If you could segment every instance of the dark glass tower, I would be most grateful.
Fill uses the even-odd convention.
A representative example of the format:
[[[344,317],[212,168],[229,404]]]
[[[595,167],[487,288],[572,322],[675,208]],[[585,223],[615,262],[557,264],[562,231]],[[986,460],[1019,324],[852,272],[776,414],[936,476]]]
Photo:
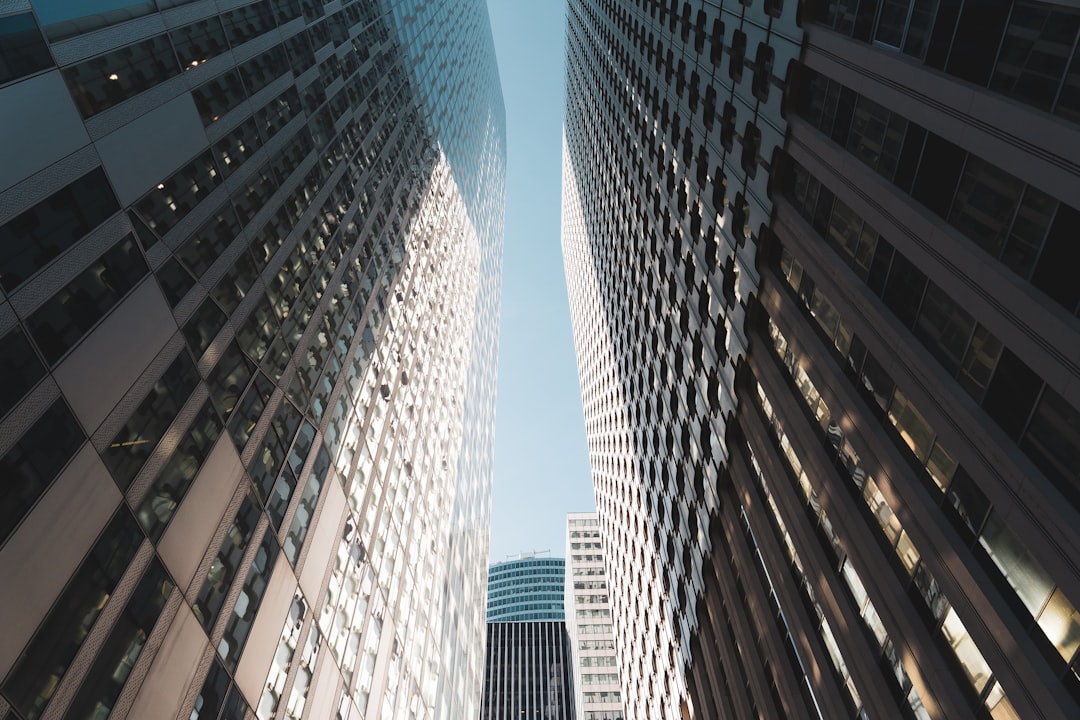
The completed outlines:
[[[179,0],[13,1],[0,4],[0,364],[0,618],[0,717],[227,718],[475,717],[479,711],[490,481],[505,154],[503,110],[486,9],[480,1]]]
[[[628,715],[638,717],[842,717],[981,718],[1074,717],[1080,714],[1080,553],[1080,286],[1072,278],[1080,226],[1080,11],[1060,3],[957,0],[570,1],[568,21],[563,243],[589,440]]]
[[[565,561],[560,558],[524,557],[490,566],[487,596],[487,641],[480,718],[484,720],[519,720],[526,717],[547,720],[573,720],[574,694],[570,640],[564,620]]]

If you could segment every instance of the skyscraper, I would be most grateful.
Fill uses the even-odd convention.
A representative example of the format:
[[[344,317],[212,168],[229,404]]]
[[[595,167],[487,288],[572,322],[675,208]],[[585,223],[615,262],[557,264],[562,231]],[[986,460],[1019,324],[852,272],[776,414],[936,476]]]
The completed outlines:
[[[0,478],[0,717],[28,720],[41,717],[238,718],[466,717],[479,712],[500,268],[505,154],[503,110],[485,5],[481,2],[270,0],[72,2],[18,0],[0,7],[0,126],[5,137],[0,172]]]
[[[525,555],[517,559],[495,564],[489,568],[487,641],[483,691],[480,718],[484,720],[519,720],[524,717],[548,720],[573,720],[573,691],[570,649],[563,606],[565,569],[563,559]]]
[[[487,607],[487,622],[496,622],[540,620],[563,620],[565,616],[564,606],[565,562],[563,558],[540,557],[524,553],[521,557],[491,565],[488,572]]]
[[[624,720],[618,668],[618,659],[615,651],[610,599],[604,566],[603,547],[596,513],[569,513],[567,520],[567,574],[565,586],[568,630],[573,670],[576,716],[577,720]]]
[[[1080,543],[1079,285],[1070,277],[1080,220],[1078,97],[1080,10],[1046,2],[901,1],[626,2],[570,0],[568,18],[563,243],[591,456],[628,711],[634,717],[1074,717],[1080,714],[1080,572],[1075,563]]]

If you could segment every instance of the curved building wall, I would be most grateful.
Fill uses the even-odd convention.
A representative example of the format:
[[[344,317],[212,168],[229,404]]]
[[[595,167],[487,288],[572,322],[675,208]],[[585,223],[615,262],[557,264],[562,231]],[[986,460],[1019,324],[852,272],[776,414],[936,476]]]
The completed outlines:
[[[0,45],[21,49],[0,73],[0,121],[6,137],[0,184],[0,353],[7,371],[0,399],[0,617],[0,715],[21,720],[43,717],[186,718],[476,717],[480,699],[505,148],[502,102],[483,2],[239,0],[82,3],[18,0],[0,7]]]
[[[487,622],[498,622],[564,620],[565,560],[560,558],[526,558],[490,565],[488,574]]]

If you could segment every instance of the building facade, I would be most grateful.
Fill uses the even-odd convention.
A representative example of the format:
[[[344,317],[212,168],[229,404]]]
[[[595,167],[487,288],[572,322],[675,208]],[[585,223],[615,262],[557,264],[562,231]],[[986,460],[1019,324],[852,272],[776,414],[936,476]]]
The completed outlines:
[[[625,720],[622,701],[610,599],[605,569],[599,521],[596,513],[569,513],[567,519],[567,570],[565,586],[568,630],[573,670],[573,682],[577,720]]]
[[[1080,412],[1080,294],[1069,270],[1080,225],[1079,11],[1068,3],[953,0],[570,1],[568,11],[563,243],[591,457],[627,711],[629,717],[841,717],[984,718],[1073,717],[1080,713],[1080,567]]]
[[[482,1],[138,0],[81,3],[16,0],[0,4],[0,358],[5,372],[0,402],[0,679],[0,716],[17,720],[56,717],[171,718],[457,718],[479,713],[490,480],[505,158],[503,109],[486,10]]]
[[[565,571],[565,560],[561,558],[537,557],[530,555],[524,555],[519,558],[491,565],[488,570],[487,603],[487,622],[537,621],[546,620],[560,621],[565,618],[564,601]]]
[[[513,622],[490,622],[487,626],[487,636],[485,678],[480,715],[481,720],[519,720],[524,717],[546,720],[573,720],[574,698],[569,639],[563,620]]]

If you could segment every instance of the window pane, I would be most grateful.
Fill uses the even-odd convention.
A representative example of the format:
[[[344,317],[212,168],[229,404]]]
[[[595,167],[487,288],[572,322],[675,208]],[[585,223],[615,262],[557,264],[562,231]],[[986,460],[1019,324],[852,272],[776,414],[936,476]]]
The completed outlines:
[[[19,440],[0,460],[0,545],[6,540],[85,440],[84,433],[62,399],[57,400],[23,435]]]
[[[103,171],[99,168],[78,179],[0,227],[0,283],[4,290],[11,291],[119,210],[119,205]]]
[[[1080,645],[1080,614],[1065,596],[1061,590],[1057,589],[1052,596],[1038,619],[1039,626],[1067,663]]]
[[[63,73],[76,104],[85,119],[90,117],[146,90],[178,74],[180,70],[167,35],[163,34],[91,59],[65,69]]]
[[[24,13],[0,18],[0,84],[8,82],[53,66],[52,58],[31,13]]]
[[[1075,503],[1080,496],[1080,413],[1051,388],[1047,387],[1044,391],[1021,443],[1022,448],[1049,478],[1066,487],[1066,494]]]
[[[195,67],[228,50],[228,46],[220,19],[216,16],[193,23],[171,31],[170,35],[181,66],[185,71]]]
[[[999,257],[1003,248],[1024,187],[1022,181],[977,157],[969,155],[948,219],[950,223],[994,257]]]
[[[1009,584],[1028,610],[1033,616],[1039,612],[1054,586],[1053,581],[1038,562],[1030,554],[1013,532],[992,513],[987,520],[979,541]]]
[[[32,348],[21,328],[17,326],[0,339],[0,377],[4,377],[4,382],[0,384],[0,417],[4,416],[45,375],[45,369]]]
[[[915,334],[949,372],[955,375],[960,366],[975,324],[973,317],[936,285],[928,282],[926,291],[915,327]]]

